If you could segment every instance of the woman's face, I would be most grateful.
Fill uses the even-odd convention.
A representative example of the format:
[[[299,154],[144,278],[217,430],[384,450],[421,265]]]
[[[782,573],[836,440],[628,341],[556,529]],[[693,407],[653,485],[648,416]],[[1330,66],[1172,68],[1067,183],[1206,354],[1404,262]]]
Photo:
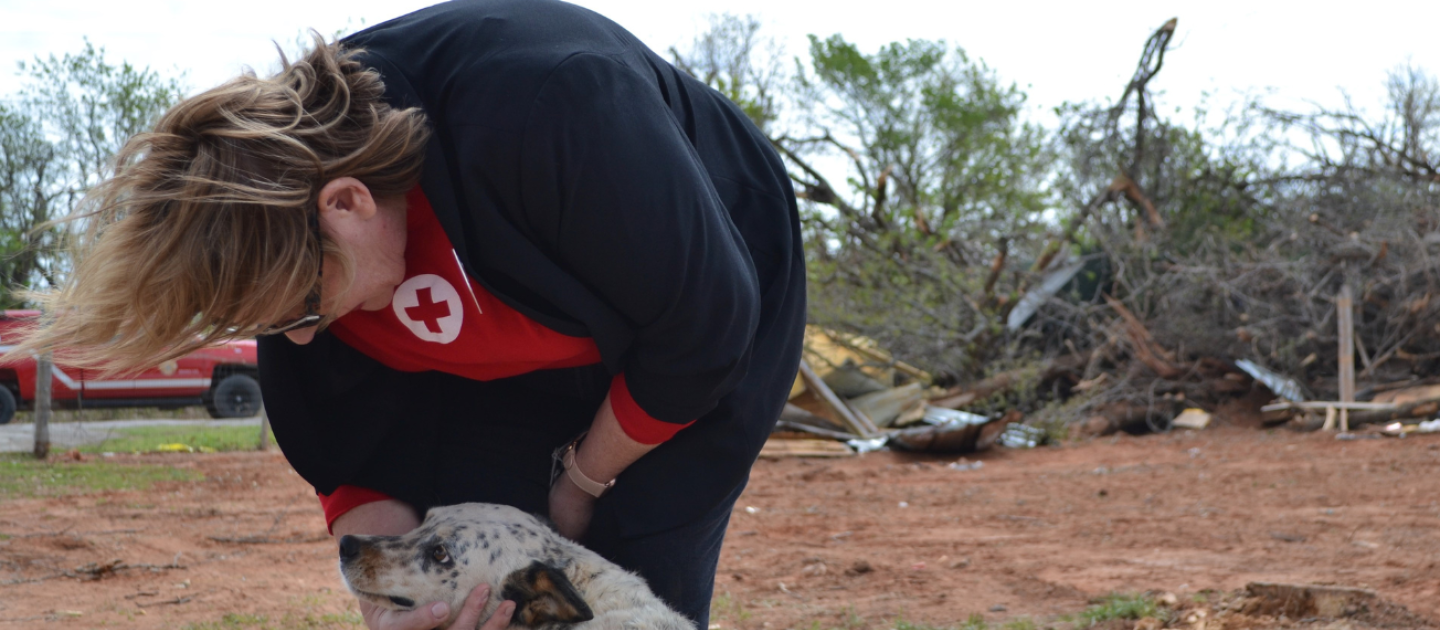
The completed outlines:
[[[347,292],[341,293],[344,283],[339,264],[330,256],[326,257],[321,289],[321,314],[340,317],[356,309],[372,311],[388,307],[397,286],[403,282],[405,273],[406,216],[404,198],[381,200],[373,198],[366,187],[356,179],[347,177],[330,181],[322,190],[319,198],[321,231],[351,255],[354,277]],[[284,333],[292,342],[302,345],[309,343],[316,333],[317,327],[306,327]]]

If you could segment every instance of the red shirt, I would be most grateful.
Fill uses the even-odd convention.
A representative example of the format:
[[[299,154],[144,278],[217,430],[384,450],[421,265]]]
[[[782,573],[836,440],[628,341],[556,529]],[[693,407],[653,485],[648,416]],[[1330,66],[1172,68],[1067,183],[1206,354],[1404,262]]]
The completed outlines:
[[[600,363],[601,357],[593,339],[563,335],[537,323],[493,296],[465,273],[459,259],[422,191],[416,186],[407,196],[406,278],[395,291],[390,307],[375,311],[355,310],[333,322],[328,329],[346,344],[396,370],[413,372],[435,370],[485,382],[545,369],[568,368]],[[687,425],[658,421],[639,407],[627,390],[622,373],[611,382],[610,402],[624,432],[638,442],[654,445],[665,441]],[[328,523],[358,505],[388,498],[379,492],[352,486],[341,486],[331,495],[320,495]]]

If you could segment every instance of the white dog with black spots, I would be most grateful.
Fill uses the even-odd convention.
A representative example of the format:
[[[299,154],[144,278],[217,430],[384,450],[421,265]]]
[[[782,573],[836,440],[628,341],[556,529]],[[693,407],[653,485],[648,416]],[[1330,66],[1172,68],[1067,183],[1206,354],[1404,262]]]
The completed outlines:
[[[384,608],[408,610],[421,603],[440,601],[449,604],[451,613],[444,627],[454,622],[467,595],[479,584],[493,585],[480,619],[488,619],[505,599],[517,604],[511,623],[533,628],[583,630],[696,630],[688,619],[666,606],[649,588],[643,579],[562,536],[536,517],[512,507],[493,504],[471,503],[430,509],[420,527],[402,536],[343,536],[340,541],[340,571],[349,589],[359,598]]]

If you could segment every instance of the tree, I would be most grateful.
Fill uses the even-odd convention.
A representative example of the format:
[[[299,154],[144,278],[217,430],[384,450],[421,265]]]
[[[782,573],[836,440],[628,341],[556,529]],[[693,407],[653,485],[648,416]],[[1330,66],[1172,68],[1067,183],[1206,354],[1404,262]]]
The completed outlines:
[[[1024,279],[1011,275],[1011,256],[1034,258],[1053,199],[1046,182],[1051,159],[1043,130],[1021,119],[1025,96],[1016,86],[1003,84],[993,71],[943,42],[916,40],[889,44],[868,55],[837,34],[826,39],[810,37],[810,67],[799,74],[796,91],[809,133],[776,137],[775,143],[793,166],[803,200],[810,259],[812,320],[873,336],[910,358],[945,372],[978,374],[997,353],[999,325]],[[838,159],[848,166],[844,189],[822,174],[821,161]]]
[[[768,132],[771,125],[780,115],[780,101],[777,95],[787,79],[782,68],[780,49],[774,40],[760,35],[761,23],[752,15],[741,16],[726,13],[710,15],[710,27],[701,34],[685,49],[670,47],[672,62],[679,68],[719,91],[739,106],[760,129]]]
[[[24,303],[16,290],[49,283],[52,287],[66,266],[58,246],[63,232],[51,223],[69,213],[84,193],[113,171],[112,157],[131,136],[149,129],[155,119],[182,95],[179,78],[164,78],[149,69],[138,69],[125,62],[115,66],[104,60],[104,50],[87,41],[82,52],[21,63],[20,72],[27,78],[19,95],[0,103],[0,252],[1,306],[14,307]]]
[[[62,188],[59,176],[63,168],[58,162],[55,149],[43,136],[37,123],[13,107],[0,103],[0,276],[4,289],[0,294],[0,307],[13,308],[21,305],[21,301],[9,288],[27,285],[35,275],[43,271],[42,260],[55,249],[54,230],[35,231],[37,227],[50,220],[54,203]]]

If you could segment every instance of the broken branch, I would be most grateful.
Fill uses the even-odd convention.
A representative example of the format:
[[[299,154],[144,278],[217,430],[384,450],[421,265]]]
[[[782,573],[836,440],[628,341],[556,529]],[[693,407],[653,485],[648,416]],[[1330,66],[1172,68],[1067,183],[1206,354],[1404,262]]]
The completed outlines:
[[[1144,363],[1163,378],[1173,379],[1178,377],[1184,372],[1170,363],[1174,358],[1173,354],[1156,344],[1150,332],[1136,316],[1118,300],[1105,293],[1104,299],[1122,318],[1126,324],[1126,332],[1129,337],[1137,359]]]

